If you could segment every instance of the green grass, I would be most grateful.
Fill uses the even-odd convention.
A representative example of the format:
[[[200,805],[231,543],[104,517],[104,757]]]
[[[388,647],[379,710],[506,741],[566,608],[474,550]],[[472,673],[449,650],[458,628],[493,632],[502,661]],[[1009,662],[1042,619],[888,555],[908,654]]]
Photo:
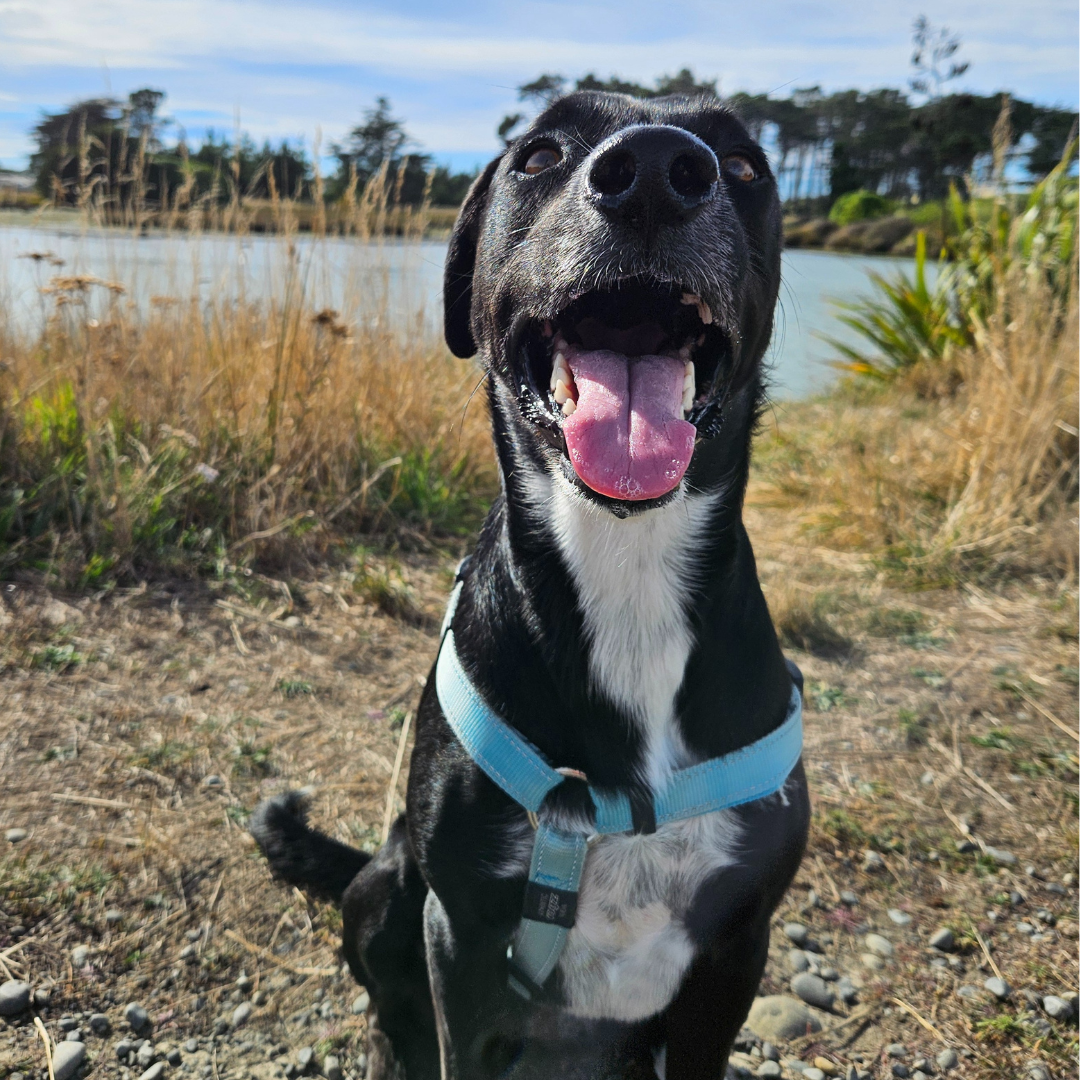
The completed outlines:
[[[291,679],[281,678],[274,688],[281,693],[288,699],[292,699],[300,696],[311,695],[314,693],[314,687],[309,681],[301,679]]]

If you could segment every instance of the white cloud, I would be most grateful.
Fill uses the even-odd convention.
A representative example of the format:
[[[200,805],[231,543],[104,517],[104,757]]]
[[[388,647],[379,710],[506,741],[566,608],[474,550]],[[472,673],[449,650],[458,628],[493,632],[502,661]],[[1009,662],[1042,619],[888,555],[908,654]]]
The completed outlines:
[[[542,71],[614,73],[645,81],[688,64],[700,76],[720,79],[723,89],[765,91],[817,83],[828,89],[905,84],[911,21],[922,10],[961,33],[972,69],[964,84],[983,93],[1009,87],[1021,97],[1076,103],[1077,25],[1075,6],[1054,0],[992,0],[829,0],[768,0],[751,5],[741,0],[640,0],[563,2],[459,0],[454,18],[404,16],[382,0],[128,0],[0,0],[0,94],[44,103],[101,92],[101,66],[107,66],[117,86],[155,84],[169,90],[169,108],[191,125],[204,113],[231,129],[233,109],[239,105],[244,126],[259,138],[312,133],[320,122],[328,138],[340,134],[375,93],[386,91],[423,144],[443,150],[494,148],[492,129],[502,113],[516,107],[514,86]],[[27,83],[50,88],[50,101],[24,94]]]

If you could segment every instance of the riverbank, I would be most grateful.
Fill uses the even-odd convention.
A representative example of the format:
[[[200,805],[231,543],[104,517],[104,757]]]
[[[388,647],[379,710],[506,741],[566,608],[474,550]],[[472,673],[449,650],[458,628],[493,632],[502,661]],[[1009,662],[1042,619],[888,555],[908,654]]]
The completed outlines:
[[[459,207],[430,206],[426,208],[394,207],[385,210],[381,220],[367,213],[361,221],[356,210],[334,205],[320,211],[311,203],[287,203],[245,199],[240,206],[211,215],[201,210],[197,217],[175,211],[163,214],[149,210],[135,223],[112,225],[87,220],[86,214],[74,208],[53,207],[46,204],[0,205],[0,226],[79,228],[109,228],[121,232],[166,235],[173,232],[204,232],[247,235],[315,235],[372,237],[377,236],[444,239],[450,235]],[[887,254],[910,258],[914,252],[914,233],[918,227],[928,231],[932,251],[939,249],[942,226],[939,219],[925,221],[905,213],[840,226],[825,217],[786,216],[784,222],[785,246],[790,249],[832,251],[859,254]]]

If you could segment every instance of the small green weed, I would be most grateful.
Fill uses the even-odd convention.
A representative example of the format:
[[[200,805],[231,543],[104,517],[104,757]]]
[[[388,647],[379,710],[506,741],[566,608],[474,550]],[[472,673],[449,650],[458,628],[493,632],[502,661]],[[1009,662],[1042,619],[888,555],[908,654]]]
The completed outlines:
[[[929,720],[908,709],[901,708],[898,713],[898,725],[908,744],[913,746],[925,744],[926,740],[926,729]]]
[[[34,656],[34,666],[43,669],[56,672],[64,672],[83,662],[83,656],[76,651],[74,645],[67,644],[65,645],[48,645]]]
[[[234,752],[235,758],[233,769],[234,775],[250,777],[265,777],[273,774],[276,770],[272,762],[272,747],[268,745],[260,745],[247,741],[239,743]]]
[[[868,838],[867,834],[857,820],[846,810],[836,808],[827,810],[821,821],[821,831],[830,836],[841,846],[851,848],[865,845]]]
[[[944,676],[937,671],[917,667],[909,670],[914,677],[918,678],[928,686],[935,689],[940,688],[946,681]]]
[[[1029,1033],[1027,1028],[1013,1015],[1006,1013],[1001,1013],[991,1018],[976,1020],[974,1026],[976,1037],[981,1041],[997,1044],[1020,1040]]]
[[[822,682],[812,681],[809,688],[809,696],[815,708],[820,712],[827,712],[844,704],[849,704],[851,699],[846,698],[843,688],[830,686]]]
[[[276,685],[275,689],[289,699],[305,695],[310,695],[314,693],[313,685],[309,681],[301,679],[291,679],[281,678]]]
[[[1018,749],[1026,744],[1026,740],[1016,736],[1008,727],[990,728],[986,734],[982,735],[973,734],[968,737],[972,743],[985,749],[996,749],[1010,751]]]

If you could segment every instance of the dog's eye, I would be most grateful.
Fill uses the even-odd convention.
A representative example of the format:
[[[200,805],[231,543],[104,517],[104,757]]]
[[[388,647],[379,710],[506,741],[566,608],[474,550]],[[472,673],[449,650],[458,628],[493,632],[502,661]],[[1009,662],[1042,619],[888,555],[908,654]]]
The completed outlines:
[[[545,146],[534,149],[525,162],[523,170],[527,175],[536,175],[558,164],[562,159],[562,155],[558,149],[549,146]]]
[[[740,154],[732,154],[724,157],[721,164],[725,173],[732,178],[744,182],[749,182],[757,179],[757,172],[751,161],[746,157]]]

